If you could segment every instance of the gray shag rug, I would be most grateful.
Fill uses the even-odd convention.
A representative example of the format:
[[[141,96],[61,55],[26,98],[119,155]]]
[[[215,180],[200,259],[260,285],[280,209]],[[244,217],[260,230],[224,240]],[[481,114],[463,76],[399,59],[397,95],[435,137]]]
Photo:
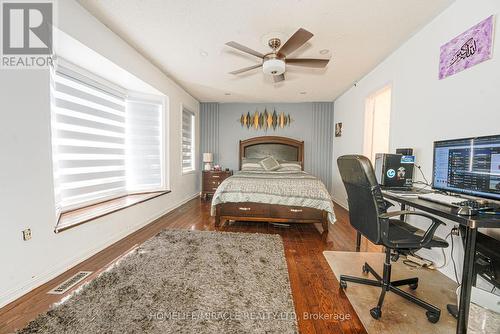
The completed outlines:
[[[39,316],[18,333],[236,333],[298,333],[297,325],[282,241],[278,235],[164,230],[143,244],[106,271],[80,289],[64,302],[53,307],[46,313]]]

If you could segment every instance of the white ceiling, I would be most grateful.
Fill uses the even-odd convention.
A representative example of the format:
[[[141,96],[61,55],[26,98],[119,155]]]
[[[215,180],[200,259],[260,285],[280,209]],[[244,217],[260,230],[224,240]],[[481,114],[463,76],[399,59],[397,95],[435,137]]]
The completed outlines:
[[[412,35],[455,0],[222,0],[214,1],[202,0],[80,0],[78,1],[102,22],[124,39],[200,101],[225,102],[277,102],[330,101],[336,98],[379,63]],[[286,81],[276,84],[259,69],[235,76],[227,72],[259,63],[259,58],[231,49],[223,44],[229,41],[236,41],[262,53],[268,53],[267,39],[276,34],[286,40],[300,27],[309,30],[315,35],[308,43],[293,53],[290,57],[333,58],[326,69],[311,69],[287,66]],[[323,56],[318,52],[323,49],[329,49],[329,53]]]

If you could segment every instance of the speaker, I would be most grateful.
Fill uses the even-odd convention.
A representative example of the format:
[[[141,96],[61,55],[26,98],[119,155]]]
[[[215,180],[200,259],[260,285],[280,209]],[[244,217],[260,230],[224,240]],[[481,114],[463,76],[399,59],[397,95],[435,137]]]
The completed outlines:
[[[399,148],[397,149],[396,150],[396,154],[407,155],[413,155],[413,149],[411,148]]]

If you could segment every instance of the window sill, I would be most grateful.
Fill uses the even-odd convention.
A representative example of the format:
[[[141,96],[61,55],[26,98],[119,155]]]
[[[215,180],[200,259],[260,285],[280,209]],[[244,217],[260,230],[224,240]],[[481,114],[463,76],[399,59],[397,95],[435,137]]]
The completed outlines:
[[[165,194],[170,193],[170,191],[159,191],[157,192],[152,192],[132,194],[88,206],[82,208],[69,211],[62,213],[60,216],[56,226],[54,232],[57,233],[113,213],[135,205],[155,198]]]

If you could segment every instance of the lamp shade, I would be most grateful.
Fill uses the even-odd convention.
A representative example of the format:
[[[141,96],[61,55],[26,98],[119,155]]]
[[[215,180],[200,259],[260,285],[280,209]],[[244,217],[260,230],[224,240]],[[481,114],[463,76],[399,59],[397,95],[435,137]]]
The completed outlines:
[[[203,162],[209,163],[213,162],[213,153],[203,153]]]

